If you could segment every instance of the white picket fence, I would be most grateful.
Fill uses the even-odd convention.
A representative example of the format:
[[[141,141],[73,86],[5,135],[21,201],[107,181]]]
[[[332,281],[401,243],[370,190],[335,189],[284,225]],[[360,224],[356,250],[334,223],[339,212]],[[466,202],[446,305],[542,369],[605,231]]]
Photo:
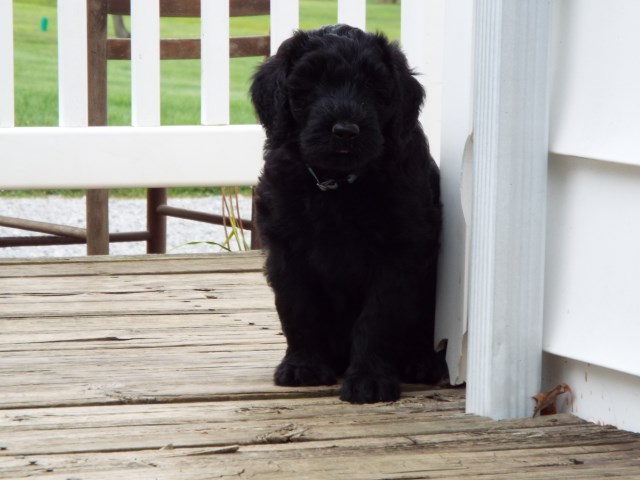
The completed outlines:
[[[227,1],[201,0],[201,126],[160,126],[160,103],[159,0],[131,0],[131,87],[132,115],[130,127],[88,127],[88,111],[86,2],[75,0],[58,0],[59,127],[14,127],[14,101],[12,0],[0,0],[0,140],[2,161],[11,162],[9,169],[5,164],[0,180],[0,188],[91,188],[229,185],[251,185],[256,182],[262,163],[263,130],[257,125],[229,125],[229,6]],[[427,43],[422,19],[426,17],[425,2],[405,0],[402,4],[402,38],[414,66],[421,73],[440,63],[426,57],[418,45]],[[299,26],[299,6],[297,0],[272,0],[270,20],[271,52]],[[366,23],[366,0],[339,0],[336,21],[364,28]],[[438,130],[439,102],[434,101],[428,110],[430,120]],[[438,76],[434,75],[434,90],[439,88]],[[432,98],[438,99],[439,95],[434,91]]]

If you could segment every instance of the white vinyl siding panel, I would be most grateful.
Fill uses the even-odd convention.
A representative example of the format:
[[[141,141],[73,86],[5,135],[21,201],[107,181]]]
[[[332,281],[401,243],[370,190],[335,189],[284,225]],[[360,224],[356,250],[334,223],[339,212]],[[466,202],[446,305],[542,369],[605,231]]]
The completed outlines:
[[[552,156],[549,167],[550,171],[546,272],[544,348],[547,352],[631,374],[640,376],[640,279],[640,167],[570,157]]]
[[[550,151],[558,154],[640,165],[640,2],[636,0],[563,0],[552,2],[554,23],[551,54]]]

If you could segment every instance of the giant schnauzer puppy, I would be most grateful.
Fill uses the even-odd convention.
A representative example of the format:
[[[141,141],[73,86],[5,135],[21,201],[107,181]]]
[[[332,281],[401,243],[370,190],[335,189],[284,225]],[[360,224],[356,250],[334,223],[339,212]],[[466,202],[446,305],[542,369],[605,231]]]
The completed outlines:
[[[398,400],[401,382],[432,383],[441,380],[446,370],[442,354],[433,352],[436,271],[441,219],[439,173],[418,120],[424,94],[399,47],[380,34],[370,34],[343,24],[306,32],[298,31],[258,68],[251,87],[252,100],[267,137],[264,169],[256,190],[258,228],[267,253],[265,274],[275,294],[276,306],[288,344],[287,353],[275,372],[275,384],[291,386],[331,385],[342,375],[341,399],[355,403]]]

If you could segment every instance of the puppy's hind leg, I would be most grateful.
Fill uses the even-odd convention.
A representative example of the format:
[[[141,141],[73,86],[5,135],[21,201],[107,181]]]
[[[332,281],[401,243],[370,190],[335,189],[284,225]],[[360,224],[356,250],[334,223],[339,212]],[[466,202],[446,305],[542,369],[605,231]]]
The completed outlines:
[[[429,347],[432,344],[425,340],[423,347],[423,351],[418,355],[414,355],[407,363],[401,374],[401,378],[403,382],[413,384],[440,385],[448,383],[449,379],[449,375],[446,360],[446,340],[443,349],[437,352],[431,351]]]
[[[412,335],[408,335],[405,345],[406,360],[401,371],[401,378],[404,383],[436,385],[448,382],[448,369],[446,361],[446,340],[440,344],[438,353],[433,349],[434,339],[436,286],[436,272],[435,268],[428,271],[423,281],[416,282],[422,286],[423,295],[420,303],[416,305],[417,311],[422,313],[422,317],[417,316],[417,322],[411,326]]]

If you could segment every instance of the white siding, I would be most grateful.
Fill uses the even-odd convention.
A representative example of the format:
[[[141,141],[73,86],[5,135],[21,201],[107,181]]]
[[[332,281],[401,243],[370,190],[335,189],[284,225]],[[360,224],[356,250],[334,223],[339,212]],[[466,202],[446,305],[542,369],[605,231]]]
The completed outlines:
[[[594,365],[549,354],[545,354],[543,364],[543,389],[548,390],[561,383],[567,383],[573,391],[573,400],[572,407],[568,408],[563,404],[564,410],[589,421],[603,425],[613,425],[619,428],[640,433],[640,377],[627,374]]]
[[[640,337],[640,167],[569,157],[552,156],[550,163],[549,206],[548,221],[546,293],[544,350],[548,352],[630,374],[640,376],[640,350],[637,345]]]
[[[553,2],[554,33],[553,38],[550,148],[553,153],[640,165],[640,3],[636,0],[564,0]]]
[[[640,269],[640,134],[640,63],[637,58],[640,47],[640,3],[633,0],[564,0],[553,4],[554,26],[552,40],[550,145],[545,306],[544,350],[548,352],[544,374],[546,388],[553,382],[566,382],[574,391],[574,413],[584,418],[640,432],[640,419],[637,406],[640,399]]]

